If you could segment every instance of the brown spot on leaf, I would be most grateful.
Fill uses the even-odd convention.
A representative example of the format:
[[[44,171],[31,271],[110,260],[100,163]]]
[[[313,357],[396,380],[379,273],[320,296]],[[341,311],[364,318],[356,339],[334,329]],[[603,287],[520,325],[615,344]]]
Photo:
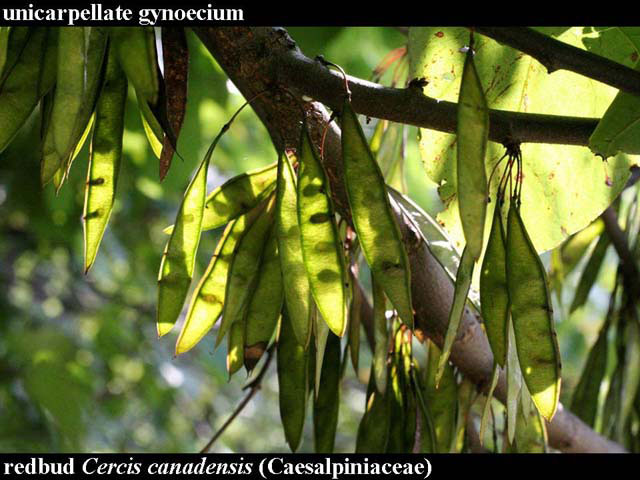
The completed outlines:
[[[444,32],[440,31],[439,31],[435,33],[435,36],[439,38],[443,38],[444,36]]]

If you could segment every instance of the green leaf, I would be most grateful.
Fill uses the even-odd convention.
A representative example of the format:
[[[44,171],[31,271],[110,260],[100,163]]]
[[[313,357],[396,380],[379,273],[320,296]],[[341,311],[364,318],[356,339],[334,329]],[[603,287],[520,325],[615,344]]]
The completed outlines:
[[[582,374],[573,394],[571,406],[571,411],[580,418],[587,424],[593,428],[595,425],[596,416],[598,408],[598,401],[600,389],[606,370],[608,354],[608,337],[610,322],[608,316],[603,326],[600,331],[597,339],[590,351],[584,366]]]
[[[124,118],[127,88],[127,80],[113,56],[109,54],[105,82],[96,107],[95,119],[90,151],[83,217],[84,223],[85,273],[91,267],[96,257],[98,249],[110,217],[114,202],[122,154],[122,144],[124,129]]]
[[[629,167],[638,161],[620,154],[605,165],[585,147],[527,143],[522,145],[524,176],[522,195],[522,216],[526,224],[531,226],[530,235],[537,252],[546,251],[556,246],[573,233],[586,227],[613,201],[623,188],[629,175]],[[532,58],[494,40],[475,34],[476,66],[488,104],[492,109],[584,117],[601,117],[616,93],[615,89],[568,71],[559,70],[549,75],[545,67]],[[465,56],[458,51],[468,42],[469,29],[454,27],[422,27],[409,29],[410,78],[423,77],[429,82],[423,90],[426,95],[443,101],[457,101]],[[459,248],[465,243],[459,216],[454,135],[420,128],[419,139],[420,152],[427,175],[439,185],[439,193],[446,209],[438,214],[438,219]],[[571,28],[558,36],[558,40],[583,48],[582,28]],[[503,152],[502,145],[490,142],[488,146],[486,168],[487,175]],[[500,175],[495,175],[490,190],[495,190]]]
[[[459,210],[466,243],[466,248],[474,259],[478,259],[482,251],[484,227],[488,194],[487,189],[487,177],[485,171],[485,159],[489,128],[489,113],[481,82],[478,76],[473,57],[473,51],[470,47],[467,52],[463,69],[460,91],[458,102],[456,135],[457,153],[457,175]]]
[[[597,278],[605,257],[605,255],[610,244],[610,239],[606,233],[602,233],[582,273],[577,287],[576,288],[573,300],[569,311],[572,312],[584,305]]]

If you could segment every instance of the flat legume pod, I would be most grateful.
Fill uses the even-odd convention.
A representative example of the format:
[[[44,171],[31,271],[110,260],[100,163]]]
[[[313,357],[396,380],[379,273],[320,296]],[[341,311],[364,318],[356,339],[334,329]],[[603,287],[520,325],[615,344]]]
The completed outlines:
[[[544,418],[550,421],[553,417],[557,407],[560,391],[560,358],[547,283],[545,270],[527,233],[519,212],[519,208],[513,205],[509,208],[507,231],[507,277],[512,318],[519,362],[525,382],[530,392],[534,403]]]
[[[388,196],[383,176],[369,148],[361,127],[349,101],[345,100],[341,117],[342,129],[342,145],[346,190],[355,228],[364,255],[373,273],[381,284],[387,296],[397,311],[400,317],[408,326],[413,327],[413,313],[411,297],[410,272],[408,259]]]
[[[427,367],[425,371],[423,398],[430,411],[435,437],[435,450],[431,453],[448,453],[455,438],[456,424],[456,410],[455,406],[458,400],[457,386],[452,366],[447,363],[439,384],[436,388],[436,374],[441,352],[435,344],[429,341]]]
[[[380,393],[384,393],[387,388],[387,357],[389,349],[389,339],[388,324],[386,316],[386,300],[384,292],[380,284],[379,284],[372,275],[372,280],[374,328],[374,339],[375,343],[374,348],[372,369],[376,387]]]
[[[153,106],[157,103],[159,95],[159,86],[157,57],[154,27],[114,27],[109,29],[112,47],[127,77],[134,87],[140,99],[144,100]]]
[[[277,173],[277,161],[265,167],[247,172],[234,177],[215,189],[207,196],[202,224],[202,231],[205,231],[218,228],[250,210],[254,207],[274,190]],[[165,228],[164,233],[171,233],[173,226]]]
[[[0,84],[0,153],[4,150],[20,129],[43,96],[49,92],[55,83],[56,77],[57,42],[57,29],[42,27],[31,27],[28,34],[28,38],[18,55],[12,67],[7,66]]]
[[[208,167],[214,150],[225,129],[215,138],[185,192],[176,220],[174,229],[165,248],[160,267],[158,282],[157,332],[159,336],[163,336],[172,329],[183,307],[192,278],[196,253],[200,240],[205,198]]]
[[[506,324],[509,313],[509,300],[506,275],[506,249],[501,213],[500,202],[496,199],[492,226],[481,269],[480,282],[480,292],[481,310],[488,339],[496,362],[502,367],[506,362]]]
[[[230,222],[221,237],[208,266],[193,294],[184,323],[176,344],[176,355],[186,352],[195,346],[213,326],[223,310],[224,300],[229,267],[237,242],[253,223],[263,209],[259,205],[246,214]]]
[[[547,433],[544,421],[538,411],[533,408],[523,408],[518,413],[516,427],[515,438],[511,447],[510,451],[516,453],[547,453]],[[522,394],[528,396],[528,394],[524,389]],[[532,399],[528,398],[524,400],[529,403]]]
[[[238,319],[238,320],[231,325],[228,336],[227,367],[229,378],[243,366],[244,362],[243,354],[245,337],[245,316],[243,311]],[[246,312],[246,302],[244,309]]]
[[[349,312],[348,327],[349,331],[348,336],[348,343],[351,361],[353,367],[356,374],[358,374],[360,343],[360,335],[362,308],[363,302],[364,300],[361,288],[354,275],[350,272],[350,283],[352,287],[352,296],[349,308]]]
[[[283,282],[278,253],[275,226],[272,225],[262,258],[257,284],[249,302],[245,323],[244,363],[249,371],[253,369],[264,353],[276,327],[284,299]]]
[[[296,180],[290,160],[286,154],[281,154],[278,165],[276,199],[276,224],[279,253],[283,278],[287,280],[284,283],[285,301],[292,325],[298,342],[306,347],[309,343],[312,329],[311,324],[311,310],[313,302],[302,253],[299,222],[297,212],[297,199]]]
[[[92,266],[111,214],[114,202],[122,154],[122,141],[124,130],[124,117],[127,89],[127,80],[114,56],[109,54],[105,82],[96,107],[94,127],[91,142],[83,217],[84,227],[85,273]]]
[[[285,306],[282,311],[282,318],[277,347],[277,371],[279,390],[279,407],[286,440],[291,450],[295,452],[299,446],[304,425],[308,395],[308,371],[309,353],[297,340]]]
[[[476,260],[480,257],[482,249],[488,189],[485,167],[485,157],[489,127],[489,113],[483,89],[473,59],[473,51],[470,47],[467,51],[462,74],[457,113],[456,143],[457,147],[457,188],[459,211],[467,248],[471,256]]]
[[[11,71],[20,57],[28,39],[33,30],[28,27],[0,27],[0,86]]]
[[[384,453],[388,442],[390,425],[391,421],[390,414],[390,393],[386,392],[383,394],[376,389],[374,377],[370,376],[367,392],[365,411],[358,428],[355,453]]]
[[[443,374],[450,355],[451,349],[455,340],[463,313],[472,279],[475,262],[470,250],[465,245],[460,261],[456,278],[453,300],[449,316],[449,322],[443,345],[442,353],[439,358],[439,364],[436,376],[436,384],[438,384]]]
[[[324,356],[327,342],[330,331],[329,327],[323,319],[319,311],[314,305],[312,315],[315,358],[314,369],[315,375],[313,388],[316,395],[319,393],[320,389],[321,374],[324,361]]]
[[[506,405],[507,415],[507,438],[510,443],[514,442],[520,396],[522,388],[522,376],[518,362],[515,339],[513,328],[513,323],[510,317],[507,322],[507,340],[508,338],[506,370],[507,378],[507,401]]]
[[[340,338],[329,332],[324,355],[325,359],[322,366],[319,387],[315,395],[313,415],[314,433],[314,447],[316,453],[333,453],[334,444],[339,412],[340,396],[340,361],[341,351]]]
[[[87,126],[93,113],[104,78],[105,56],[107,44],[107,35],[104,28],[94,27],[60,27],[58,35],[58,53],[56,86],[54,92],[50,121],[43,140],[41,179],[43,185],[51,181],[58,170],[63,167],[65,176],[73,159],[73,155],[87,130]]]
[[[263,253],[273,222],[275,197],[271,196],[265,203],[262,211],[246,232],[237,242],[229,268],[225,293],[225,298],[221,322],[216,341],[216,346],[220,344],[226,333],[234,323],[243,319],[247,304],[253,292],[259,276],[259,271]]]
[[[320,313],[334,334],[343,337],[347,324],[347,277],[343,250],[335,221],[334,210],[329,195],[329,188],[324,171],[313,146],[305,122],[302,129],[301,147],[298,153],[300,165],[298,173],[297,192],[298,198],[298,217],[300,228],[303,257],[311,292]]]

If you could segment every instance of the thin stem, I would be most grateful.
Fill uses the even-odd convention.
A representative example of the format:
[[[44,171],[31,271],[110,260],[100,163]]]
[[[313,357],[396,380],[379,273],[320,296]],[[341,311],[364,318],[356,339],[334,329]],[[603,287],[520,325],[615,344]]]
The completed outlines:
[[[260,389],[262,380],[268,369],[272,360],[273,355],[274,345],[273,345],[267,350],[266,354],[268,355],[261,371],[251,383],[244,388],[249,388],[249,392],[238,405],[229,417],[213,436],[201,450],[200,453],[207,453],[218,439],[238,416],[250,401],[257,393]]]

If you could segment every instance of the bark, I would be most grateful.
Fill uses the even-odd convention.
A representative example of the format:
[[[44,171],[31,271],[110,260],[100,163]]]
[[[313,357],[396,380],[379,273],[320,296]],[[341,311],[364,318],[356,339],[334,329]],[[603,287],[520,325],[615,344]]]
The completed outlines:
[[[344,88],[342,79],[303,55],[283,28],[222,27],[194,28],[196,33],[243,95],[248,98],[267,90],[252,106],[267,128],[277,149],[296,148],[299,139],[302,95],[308,95],[337,108],[343,99]],[[453,296],[453,286],[449,278],[410,223],[397,211],[397,218],[409,256],[412,274],[412,289],[417,337],[429,336],[436,344],[442,346]],[[415,124],[399,113],[404,109],[417,110],[409,102],[422,102],[422,118],[428,118],[430,127],[452,132],[455,127],[455,103],[443,110],[429,101],[419,92],[385,88],[362,81],[351,81],[354,108],[360,113]],[[467,308],[452,350],[451,361],[481,389],[487,387],[492,373],[493,357],[479,318]],[[567,410],[561,407],[548,428],[550,443],[553,447],[568,452],[624,452],[623,447],[599,435]],[[343,181],[340,136],[339,130],[333,123],[328,132],[325,147],[324,163],[330,182],[332,196],[338,213],[350,223],[351,219]],[[319,143],[328,118],[325,108],[317,102],[306,102],[302,106],[307,114],[314,141]],[[496,390],[496,397],[504,402],[506,390],[503,374]],[[498,114],[493,113],[495,118],[530,118],[526,115]],[[537,133],[538,142],[551,137],[541,127]],[[499,122],[493,135],[511,134],[513,129],[500,130]],[[576,125],[584,130],[584,120],[568,119]],[[559,129],[554,134],[568,138],[573,136]],[[378,97],[380,91],[391,91]]]

